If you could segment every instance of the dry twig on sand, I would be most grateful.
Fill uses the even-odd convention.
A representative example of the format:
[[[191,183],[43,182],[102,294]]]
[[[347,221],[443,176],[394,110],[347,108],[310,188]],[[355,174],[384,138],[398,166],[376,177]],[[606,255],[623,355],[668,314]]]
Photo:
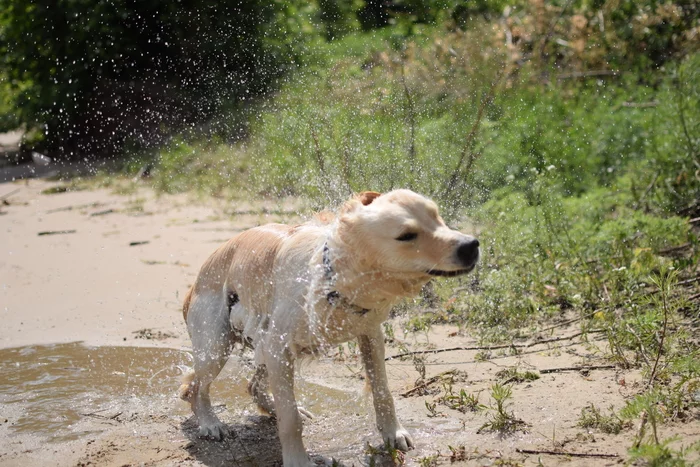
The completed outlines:
[[[63,234],[71,234],[76,232],[75,228],[70,230],[49,231],[46,231],[38,232],[38,236],[56,235]]]
[[[620,456],[617,454],[599,453],[584,453],[570,452],[547,450],[525,449],[521,449],[519,448],[515,451],[524,454],[543,454],[560,456],[579,457],[585,457],[608,458],[617,458]]]
[[[605,330],[592,330],[584,332],[579,332],[572,335],[534,341],[529,343],[515,343],[491,346],[462,346],[446,348],[406,352],[385,358],[386,361],[398,358],[415,355],[439,353],[453,351],[484,350],[490,350],[527,348],[543,344],[573,339],[582,335],[603,332]]]
[[[571,371],[586,371],[604,369],[613,369],[617,367],[614,365],[594,365],[590,366],[568,367],[563,367],[537,370],[542,374]]]
[[[453,369],[441,373],[432,377],[428,379],[408,390],[400,394],[403,397],[408,397],[412,395],[416,392],[442,380],[445,376],[452,375],[456,374],[457,370]]]

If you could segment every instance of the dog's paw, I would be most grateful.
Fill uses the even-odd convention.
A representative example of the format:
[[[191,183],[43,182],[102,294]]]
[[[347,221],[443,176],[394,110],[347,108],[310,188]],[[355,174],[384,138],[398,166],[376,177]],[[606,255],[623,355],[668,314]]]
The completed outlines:
[[[206,439],[211,439],[219,441],[223,440],[226,437],[230,436],[230,431],[227,425],[220,422],[216,422],[218,423],[214,423],[200,426],[198,437]]]
[[[403,428],[398,428],[395,433],[384,436],[384,441],[390,445],[401,451],[405,452],[410,450],[414,447],[414,443],[408,431]]]

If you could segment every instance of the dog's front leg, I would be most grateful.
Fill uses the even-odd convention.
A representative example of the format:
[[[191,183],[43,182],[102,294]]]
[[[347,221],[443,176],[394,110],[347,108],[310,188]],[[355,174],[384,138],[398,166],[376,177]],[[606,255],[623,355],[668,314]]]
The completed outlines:
[[[359,345],[363,362],[365,366],[368,378],[371,386],[376,417],[377,426],[386,443],[403,451],[407,451],[413,447],[413,442],[407,430],[405,430],[397,419],[393,398],[389,390],[384,359],[384,344],[382,331],[377,327],[371,335],[363,335],[358,337]]]
[[[294,361],[289,350],[279,343],[279,336],[275,335],[275,339],[269,339],[265,348],[265,361],[268,372],[269,385],[273,395],[279,435],[282,449],[284,467],[308,467],[313,465],[304,447],[302,437],[302,420],[296,402],[294,391]]]

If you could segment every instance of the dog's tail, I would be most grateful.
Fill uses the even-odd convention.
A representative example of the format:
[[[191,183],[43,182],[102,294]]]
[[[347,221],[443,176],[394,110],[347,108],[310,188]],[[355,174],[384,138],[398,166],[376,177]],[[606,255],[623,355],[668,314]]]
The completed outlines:
[[[183,306],[183,316],[185,321],[187,321],[187,317],[189,310],[192,295],[194,287],[194,285],[189,288],[189,289],[184,299]]]

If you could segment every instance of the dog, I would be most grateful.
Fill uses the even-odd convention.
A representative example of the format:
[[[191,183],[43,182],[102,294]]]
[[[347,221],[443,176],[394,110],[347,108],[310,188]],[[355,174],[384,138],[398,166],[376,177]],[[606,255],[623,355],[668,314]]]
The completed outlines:
[[[414,442],[397,418],[393,399],[389,390],[384,360],[385,352],[381,324],[388,318],[392,306],[405,297],[416,296],[431,278],[466,274],[475,268],[480,255],[478,239],[446,227],[434,202],[409,190],[401,189],[386,193],[362,192],[348,200],[334,217],[327,213],[301,225],[268,224],[244,231],[217,249],[203,265],[184,302],[183,311],[193,349],[194,369],[185,376],[179,395],[190,404],[198,422],[200,437],[220,439],[228,434],[226,426],[213,414],[209,393],[210,385],[220,372],[236,343],[253,349],[255,370],[247,389],[260,410],[276,417],[282,449],[283,463],[286,467],[313,466],[302,441],[302,416],[311,417],[309,412],[297,405],[294,393],[294,365],[297,358],[316,355],[351,339],[357,339],[372,395],[377,427],[385,443],[403,451],[412,449]]]

